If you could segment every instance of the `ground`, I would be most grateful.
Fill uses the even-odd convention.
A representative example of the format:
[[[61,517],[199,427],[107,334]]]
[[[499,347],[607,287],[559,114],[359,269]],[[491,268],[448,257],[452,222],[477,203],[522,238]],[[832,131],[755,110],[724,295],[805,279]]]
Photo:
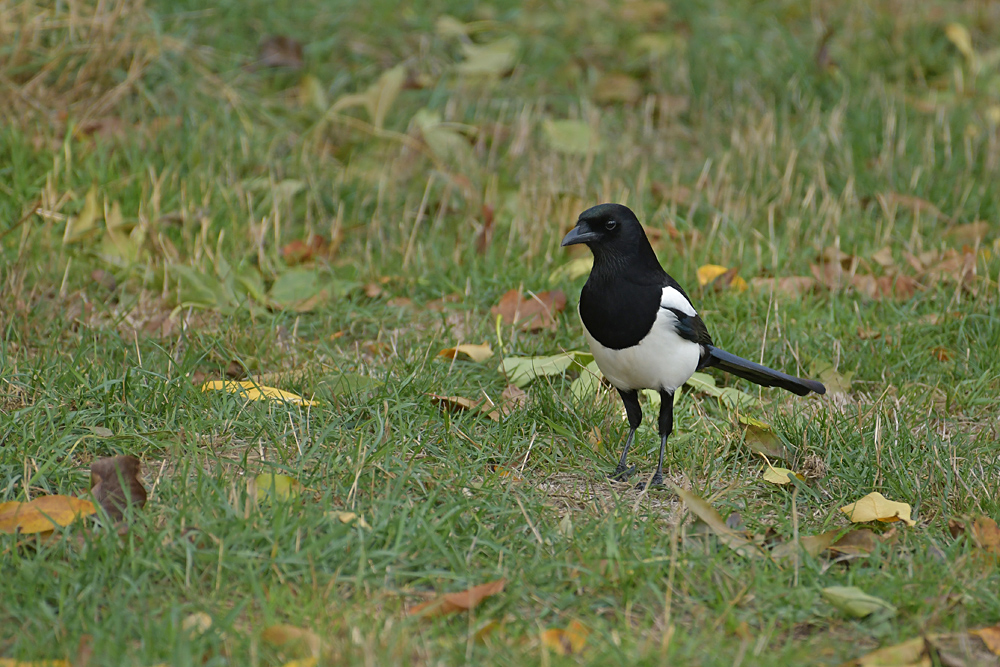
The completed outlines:
[[[90,497],[91,465],[103,457],[135,455],[149,499],[117,522],[100,512],[48,533],[0,532],[0,657],[97,665],[282,664],[297,657],[326,664],[841,664],[882,646],[943,634],[923,664],[996,657],[962,632],[1000,623],[1000,574],[987,518],[1000,519],[1000,357],[1000,5],[972,2],[739,2],[419,3],[220,2],[0,2],[0,485],[0,504],[55,495]],[[500,361],[584,349],[576,308],[587,249],[561,249],[558,242],[588,205],[625,202],[639,214],[666,269],[687,289],[719,346],[779,369],[825,379],[829,394],[800,398],[726,377],[681,391],[666,463],[667,480],[694,498],[607,481],[628,428],[615,393],[590,377],[586,357],[525,384],[526,399],[512,402]],[[874,491],[909,505],[915,524],[867,522],[864,549],[794,553],[794,540],[852,526],[840,508]],[[420,603],[502,579],[504,588],[453,614],[412,613]],[[234,378],[294,392],[311,405],[202,390],[205,382]],[[823,590],[853,585],[896,609],[855,618]],[[655,409],[648,408],[630,461],[647,476],[656,463]],[[502,311],[509,289],[550,308],[527,324]],[[492,355],[481,362],[438,355],[458,344],[488,344]],[[453,409],[432,394],[500,404],[498,412]],[[803,480],[780,486],[764,480],[769,463],[803,473]],[[258,487],[287,477],[295,484],[278,498]],[[282,625],[303,629],[306,641],[281,643]]]

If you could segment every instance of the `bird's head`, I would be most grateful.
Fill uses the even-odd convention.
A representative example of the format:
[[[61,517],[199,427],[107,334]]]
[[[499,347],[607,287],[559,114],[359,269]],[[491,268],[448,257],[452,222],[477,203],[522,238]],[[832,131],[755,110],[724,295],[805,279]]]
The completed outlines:
[[[595,266],[607,262],[612,264],[653,263],[658,270],[659,265],[643,229],[634,213],[626,206],[608,203],[595,206],[581,213],[576,225],[563,239],[561,245],[586,244],[595,255]]]

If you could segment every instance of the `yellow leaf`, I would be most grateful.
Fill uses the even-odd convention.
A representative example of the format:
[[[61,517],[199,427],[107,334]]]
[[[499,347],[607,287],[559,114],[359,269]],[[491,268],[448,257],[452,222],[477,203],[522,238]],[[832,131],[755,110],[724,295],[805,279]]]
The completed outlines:
[[[950,23],[945,28],[945,33],[948,38],[962,54],[966,58],[971,62],[974,58],[975,54],[970,34],[965,26],[957,23]]]
[[[212,627],[213,622],[211,616],[204,612],[196,612],[186,617],[182,623],[182,629],[190,634],[188,635],[193,638],[206,632]]]
[[[19,661],[8,658],[0,658],[0,667],[70,667],[70,663],[66,660],[48,660],[26,661]]]
[[[520,47],[520,40],[515,36],[508,36],[493,42],[481,45],[468,42],[461,45],[466,60],[456,66],[456,70],[465,76],[489,78],[498,77],[508,72],[515,64]]]
[[[260,385],[252,381],[241,381],[217,380],[207,382],[202,385],[202,391],[222,391],[239,394],[249,400],[278,400],[304,406],[315,406],[320,404],[316,401],[307,400],[296,394],[278,389]]]
[[[700,266],[697,270],[697,279],[700,286],[704,286],[710,283],[721,275],[727,272],[729,268],[719,265],[708,264]]]
[[[769,458],[788,459],[788,453],[784,444],[769,424],[747,416],[739,415],[737,420],[746,425],[745,436],[745,444],[755,452]]]
[[[362,93],[346,95],[338,99],[331,108],[331,112],[337,112],[343,109],[356,106],[364,106],[372,120],[374,127],[381,129],[388,112],[401,90],[406,79],[406,65],[398,65],[380,74],[379,78]]]
[[[95,513],[96,509],[92,502],[81,498],[59,495],[41,496],[27,503],[14,501],[0,504],[0,532],[10,533],[33,534],[49,531],[69,525],[78,519]]]
[[[979,637],[993,654],[1000,656],[1000,624],[994,626],[973,630],[970,633]]]
[[[764,481],[779,485],[787,484],[791,482],[790,476],[794,476],[802,481],[805,481],[804,476],[789,469],[778,467],[769,466],[764,472],[763,477]]]
[[[464,355],[476,362],[482,362],[493,356],[493,352],[488,342],[480,345],[472,344],[462,344],[455,347],[443,349],[439,352],[439,356],[445,357],[449,359],[454,359],[460,354]]]
[[[346,511],[332,511],[327,513],[327,516],[334,518],[345,524],[356,523],[359,527],[370,530],[371,526],[365,521],[364,517],[359,515],[354,512]]]
[[[590,632],[588,628],[574,618],[566,628],[549,628],[541,633],[542,643],[558,654],[563,656],[577,654],[583,650]]]
[[[927,643],[924,637],[918,637],[896,645],[882,648],[867,654],[853,661],[845,664],[854,667],[929,667],[933,664],[930,656],[927,651]]]
[[[748,289],[748,284],[743,278],[736,274],[736,269],[732,269],[719,265],[706,264],[697,269],[697,278],[700,286],[704,286],[715,283],[715,287],[719,288],[730,287],[738,292],[742,292]]]
[[[873,492],[855,502],[840,508],[854,523],[865,522],[876,520],[886,522],[904,521],[908,526],[913,526],[917,523],[910,518],[911,508],[908,504],[889,500],[877,492]]]
[[[248,492],[255,501],[262,500],[266,498],[275,498],[281,500],[286,500],[298,496],[302,488],[300,483],[287,475],[268,473],[262,473],[252,480],[248,481]]]
[[[309,657],[307,658],[292,660],[288,662],[284,663],[283,667],[315,667],[317,664],[317,657]]]
[[[84,206],[79,215],[69,219],[65,229],[63,243],[73,243],[82,240],[92,233],[100,216],[98,201],[98,189],[93,185],[86,194]]]
[[[593,255],[589,254],[572,260],[554,270],[549,277],[550,284],[556,284],[565,280],[571,281],[588,274],[591,270],[593,266]]]
[[[266,627],[261,634],[261,639],[266,643],[278,647],[296,649],[302,653],[307,650],[314,659],[320,655],[321,643],[320,637],[310,630],[283,624]]]

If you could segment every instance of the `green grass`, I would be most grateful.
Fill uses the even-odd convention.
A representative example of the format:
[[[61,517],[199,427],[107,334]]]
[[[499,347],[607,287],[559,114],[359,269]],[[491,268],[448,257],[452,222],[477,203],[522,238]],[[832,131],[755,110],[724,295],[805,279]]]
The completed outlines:
[[[1000,70],[987,51],[1000,35],[1000,16],[991,5],[859,3],[810,9],[796,2],[676,3],[660,18],[629,18],[628,10],[590,2],[555,6],[437,2],[420,10],[397,10],[394,3],[229,3],[213,9],[149,0],[109,17],[110,37],[97,39],[92,1],[46,8],[0,2],[0,258],[0,502],[86,492],[92,460],[121,453],[140,457],[150,500],[122,536],[89,520],[48,539],[0,534],[0,656],[25,660],[75,658],[83,635],[91,636],[91,665],[281,664],[291,656],[261,641],[261,630],[279,622],[310,628],[323,637],[328,664],[834,664],[925,633],[970,629],[1000,622],[998,566],[968,539],[951,537],[947,521],[969,513],[1000,517],[997,394],[1000,389],[1000,172]],[[760,480],[764,464],[746,446],[735,416],[706,395],[683,393],[667,462],[669,477],[710,500],[723,516],[738,512],[750,533],[775,532],[781,541],[847,525],[838,508],[874,490],[912,505],[917,527],[901,528],[870,556],[841,563],[805,557],[798,567],[741,558],[694,523],[674,494],[607,483],[627,429],[616,397],[606,390],[592,403],[576,406],[568,388],[575,374],[536,380],[527,405],[496,424],[475,413],[442,413],[427,393],[497,398],[505,387],[496,356],[484,364],[439,359],[436,352],[459,342],[489,342],[502,355],[549,354],[585,346],[574,310],[581,279],[550,286],[548,275],[569,258],[558,241],[585,206],[612,200],[627,202],[654,231],[660,260],[694,296],[717,343],[730,351],[797,373],[827,361],[854,378],[850,394],[803,399],[717,377],[762,399],[750,415],[768,422],[796,449],[789,468],[817,455],[828,471],[794,494]],[[698,289],[694,272],[706,262],[738,267],[743,277],[807,276],[820,251],[833,245],[863,260],[862,272],[915,274],[925,288],[904,301],[824,288],[798,298]],[[331,291],[311,313],[271,307],[227,275],[231,269],[266,288],[287,271],[280,249],[314,234],[337,237],[340,246],[309,268]],[[509,76],[477,85],[455,75],[461,41],[434,29],[444,14],[478,25],[478,44],[516,34],[519,59]],[[332,114],[298,95],[303,76],[313,76],[329,106],[401,62],[422,85],[403,88],[378,131],[361,107]],[[519,285],[528,290],[565,289],[571,302],[553,330],[529,334],[505,324],[498,341],[490,306]],[[308,409],[205,393],[194,380],[222,378],[232,362],[320,403]],[[435,620],[405,615],[419,601],[502,577],[507,588],[470,613]],[[904,256],[961,247],[975,245],[977,278],[963,288],[952,276],[917,275]],[[852,584],[899,607],[892,619],[852,620],[819,597],[822,587]],[[590,156],[558,153],[545,141],[544,121],[570,118],[598,127],[604,149]],[[301,72],[248,68],[264,35],[287,34],[305,45]],[[432,156],[411,119],[426,107],[469,137],[467,149]],[[247,481],[263,471],[291,475],[305,487],[299,498],[257,507],[247,497]],[[592,631],[583,654],[562,658],[540,643],[540,632],[575,619]],[[595,85],[608,72],[633,76],[643,91],[636,104],[593,102]],[[116,202],[136,239],[135,256],[120,257],[104,239],[104,206]],[[102,207],[96,237],[64,244],[66,217],[78,215],[92,186]],[[656,465],[655,420],[648,410],[632,460],[646,473]],[[970,64],[945,34],[951,21],[968,26],[979,60]],[[943,216],[888,201],[885,193],[909,194],[935,204]],[[212,616],[212,629],[194,635],[181,626],[196,611]],[[978,245],[954,233],[975,220],[988,223]],[[362,513],[371,529],[340,523],[329,511]],[[827,25],[832,69],[815,57]],[[871,256],[888,245],[896,266],[882,269]],[[370,298],[360,286],[386,277],[381,296]],[[659,55],[644,52],[642,34],[658,35]],[[483,251],[484,206],[496,213]],[[96,268],[115,276],[113,291],[91,274]],[[475,633],[496,622],[485,643]],[[82,132],[94,120],[109,131]]]

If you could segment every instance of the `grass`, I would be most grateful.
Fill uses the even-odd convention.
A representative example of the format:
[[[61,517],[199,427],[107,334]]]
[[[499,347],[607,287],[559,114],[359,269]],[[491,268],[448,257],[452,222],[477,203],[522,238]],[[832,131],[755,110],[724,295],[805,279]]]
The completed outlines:
[[[722,3],[537,5],[480,7],[444,0],[418,11],[384,3],[219,3],[96,3],[76,0],[54,6],[0,1],[0,277],[0,502],[86,491],[92,460],[121,453],[141,457],[150,500],[124,533],[80,523],[49,539],[0,535],[0,655],[25,660],[78,657],[82,637],[93,649],[89,664],[281,664],[292,656],[261,640],[262,629],[283,622],[317,631],[331,664],[834,664],[925,633],[959,631],[1000,622],[997,566],[971,540],[951,537],[947,521],[969,513],[1000,518],[997,395],[1000,385],[998,128],[1000,70],[987,48],[1000,33],[998,8],[978,3]],[[734,416],[707,395],[683,394],[667,463],[669,477],[711,501],[724,517],[737,511],[750,532],[788,539],[847,525],[838,508],[874,490],[911,504],[918,524],[849,563],[805,557],[797,568],[742,558],[704,532],[670,491],[639,492],[606,482],[627,428],[612,394],[578,406],[568,390],[573,375],[536,380],[526,406],[496,424],[473,412],[444,413],[426,394],[498,397],[506,384],[495,365],[438,359],[437,352],[458,342],[489,342],[503,355],[549,354],[585,345],[573,309],[582,279],[549,285],[549,274],[569,259],[557,243],[583,207],[609,200],[628,202],[656,235],[660,260],[692,293],[721,347],[802,374],[824,362],[853,377],[850,393],[803,400],[718,377],[761,398],[751,414],[770,423],[796,450],[789,467],[819,456],[828,472],[796,492],[767,484]],[[822,249],[837,246],[875,274],[916,273],[905,257],[964,246],[975,252],[976,279],[917,272],[923,288],[910,298],[867,298],[856,289],[819,289],[800,297],[696,288],[695,270],[706,262],[738,267],[744,278],[806,276]],[[330,290],[308,313],[266,305],[259,293],[288,272],[281,248],[318,233],[333,244],[306,272]],[[455,74],[463,39],[437,31],[443,14],[473,26],[477,44],[517,35],[517,61],[509,75],[477,84]],[[571,298],[555,329],[532,333],[496,324],[489,311],[504,292],[517,287],[536,291],[561,286]],[[223,377],[232,363],[320,403],[309,409],[203,393],[197,380]],[[470,613],[437,620],[409,618],[405,609],[436,594],[502,578],[507,588]],[[335,100],[363,89],[400,62],[410,78],[378,129],[362,108],[328,111]],[[821,588],[852,584],[899,607],[892,619],[852,620],[820,598]],[[545,120],[583,119],[600,133],[603,149],[583,156],[554,150],[545,137]],[[264,35],[287,34],[304,44],[303,70],[248,68]],[[290,475],[304,486],[301,497],[258,507],[247,497],[247,481],[263,471]],[[563,658],[540,640],[542,631],[574,620],[591,629],[583,653]],[[411,119],[422,108],[439,114],[466,147],[433,152]],[[67,219],[80,215],[92,187],[101,207],[93,236],[64,243]],[[638,101],[594,102],[607,73],[626,74],[641,87]],[[644,472],[656,465],[655,421],[649,411],[632,459]],[[951,22],[968,27],[976,55],[965,56],[945,32]],[[115,202],[130,242],[117,245],[104,229]],[[182,623],[197,611],[212,616],[211,630],[192,634]],[[330,518],[343,509],[362,514],[371,529]],[[963,228],[985,220],[982,240],[964,240]],[[259,280],[258,294],[231,279]],[[871,257],[888,246],[889,268]],[[939,216],[900,194],[933,203]]]

